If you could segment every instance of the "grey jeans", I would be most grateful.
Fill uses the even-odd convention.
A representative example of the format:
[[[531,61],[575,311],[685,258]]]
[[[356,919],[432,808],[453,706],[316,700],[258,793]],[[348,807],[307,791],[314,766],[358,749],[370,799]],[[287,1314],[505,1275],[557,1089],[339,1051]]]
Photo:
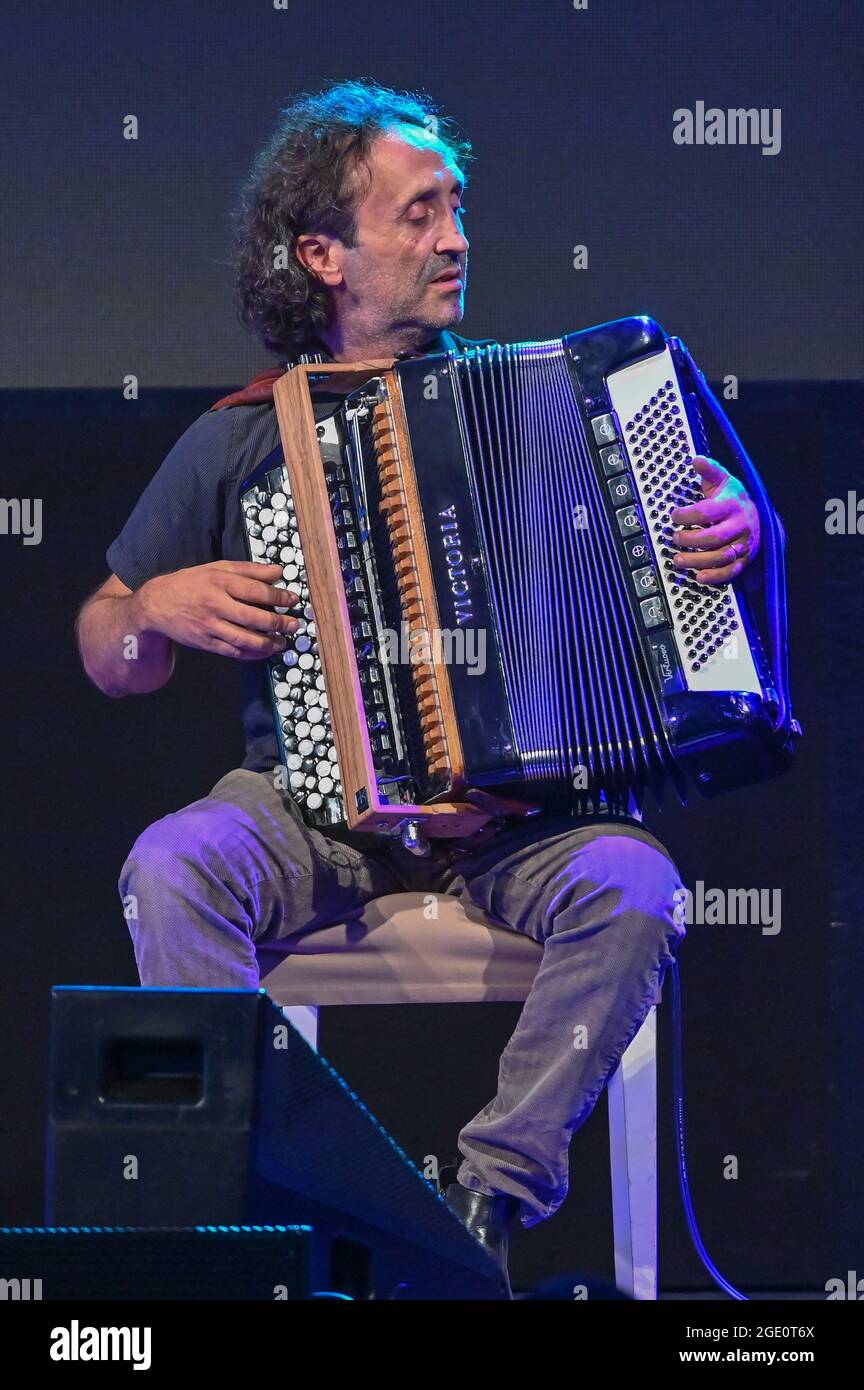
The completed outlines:
[[[333,924],[381,894],[409,890],[451,893],[543,945],[543,956],[515,1030],[501,1057],[496,1095],[458,1134],[460,1184],[481,1192],[519,1197],[523,1225],[532,1226],[555,1212],[567,1194],[569,1139],[586,1118],[646,1016],[684,930],[676,904],[682,885],[668,852],[645,828],[630,819],[545,817],[502,826],[492,838],[436,850],[432,861],[418,859],[393,842],[366,853],[305,826],[292,799],[265,774],[238,769],[223,777],[209,795],[151,825],[138,837],[118,881],[143,986],[259,987],[256,945]]]

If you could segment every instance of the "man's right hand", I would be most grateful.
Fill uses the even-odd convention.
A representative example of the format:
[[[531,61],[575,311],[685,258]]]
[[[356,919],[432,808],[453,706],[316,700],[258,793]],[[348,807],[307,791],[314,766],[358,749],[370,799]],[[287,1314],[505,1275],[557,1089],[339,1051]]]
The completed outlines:
[[[285,635],[298,631],[298,618],[275,612],[274,608],[293,608],[300,600],[296,592],[275,585],[282,577],[282,567],[278,564],[222,560],[156,577],[146,582],[136,593],[143,632],[155,632],[179,644],[243,660],[262,660],[286,649]]]

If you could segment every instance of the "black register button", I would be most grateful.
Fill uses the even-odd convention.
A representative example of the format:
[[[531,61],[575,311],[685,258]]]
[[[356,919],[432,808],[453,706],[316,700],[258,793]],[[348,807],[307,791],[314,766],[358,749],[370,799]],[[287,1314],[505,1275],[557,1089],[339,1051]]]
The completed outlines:
[[[660,597],[653,597],[640,601],[640,607],[643,623],[647,630],[665,624],[667,620],[663,603]]]
[[[650,565],[633,571],[631,575],[637,595],[643,597],[656,593],[659,587],[656,571]]]
[[[626,474],[607,480],[607,485],[614,506],[619,506],[634,500],[634,495],[629,478]]]
[[[623,471],[625,467],[625,462],[620,445],[612,445],[600,449],[600,457],[604,473],[610,477]]]
[[[631,506],[618,509],[615,513],[620,533],[623,537],[628,537],[641,529],[640,519],[636,506]]]
[[[614,419],[611,414],[604,414],[599,416],[593,417],[591,421],[595,439],[598,445],[605,445],[613,443],[617,438],[617,434]]]
[[[647,540],[643,534],[628,540],[625,545],[625,550],[631,569],[646,565],[652,558]]]

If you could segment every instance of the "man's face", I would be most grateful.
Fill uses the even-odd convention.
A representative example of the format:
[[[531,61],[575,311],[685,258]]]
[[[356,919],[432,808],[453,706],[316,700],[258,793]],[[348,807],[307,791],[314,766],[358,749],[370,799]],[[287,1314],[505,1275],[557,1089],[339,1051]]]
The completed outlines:
[[[356,210],[357,247],[348,249],[339,241],[331,243],[331,255],[340,273],[333,281],[337,318],[373,337],[414,326],[431,335],[462,320],[464,311],[468,242],[462,231],[460,207],[463,182],[460,170],[448,160],[447,151],[429,131],[412,127],[400,127],[376,139],[369,157],[370,189]],[[451,278],[442,281],[442,271]]]

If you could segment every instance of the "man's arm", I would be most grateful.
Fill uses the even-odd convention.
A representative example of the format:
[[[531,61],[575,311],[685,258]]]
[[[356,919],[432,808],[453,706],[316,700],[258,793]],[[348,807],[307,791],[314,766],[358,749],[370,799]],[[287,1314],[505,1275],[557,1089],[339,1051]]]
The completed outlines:
[[[175,643],[148,627],[142,611],[143,588],[136,593],[112,574],[81,608],[76,623],[76,636],[85,672],[102,692],[114,698],[132,694],[150,693],[162,687],[172,675],[175,659]]]
[[[151,578],[134,592],[113,574],[81,608],[76,624],[77,639],[85,671],[102,692],[114,698],[156,691],[166,683],[173,672],[177,644],[188,646],[244,660],[261,660],[285,649],[285,634],[297,631],[298,620],[273,609],[291,607],[298,602],[297,594],[275,584],[282,576],[281,566],[242,561],[218,561]]]

